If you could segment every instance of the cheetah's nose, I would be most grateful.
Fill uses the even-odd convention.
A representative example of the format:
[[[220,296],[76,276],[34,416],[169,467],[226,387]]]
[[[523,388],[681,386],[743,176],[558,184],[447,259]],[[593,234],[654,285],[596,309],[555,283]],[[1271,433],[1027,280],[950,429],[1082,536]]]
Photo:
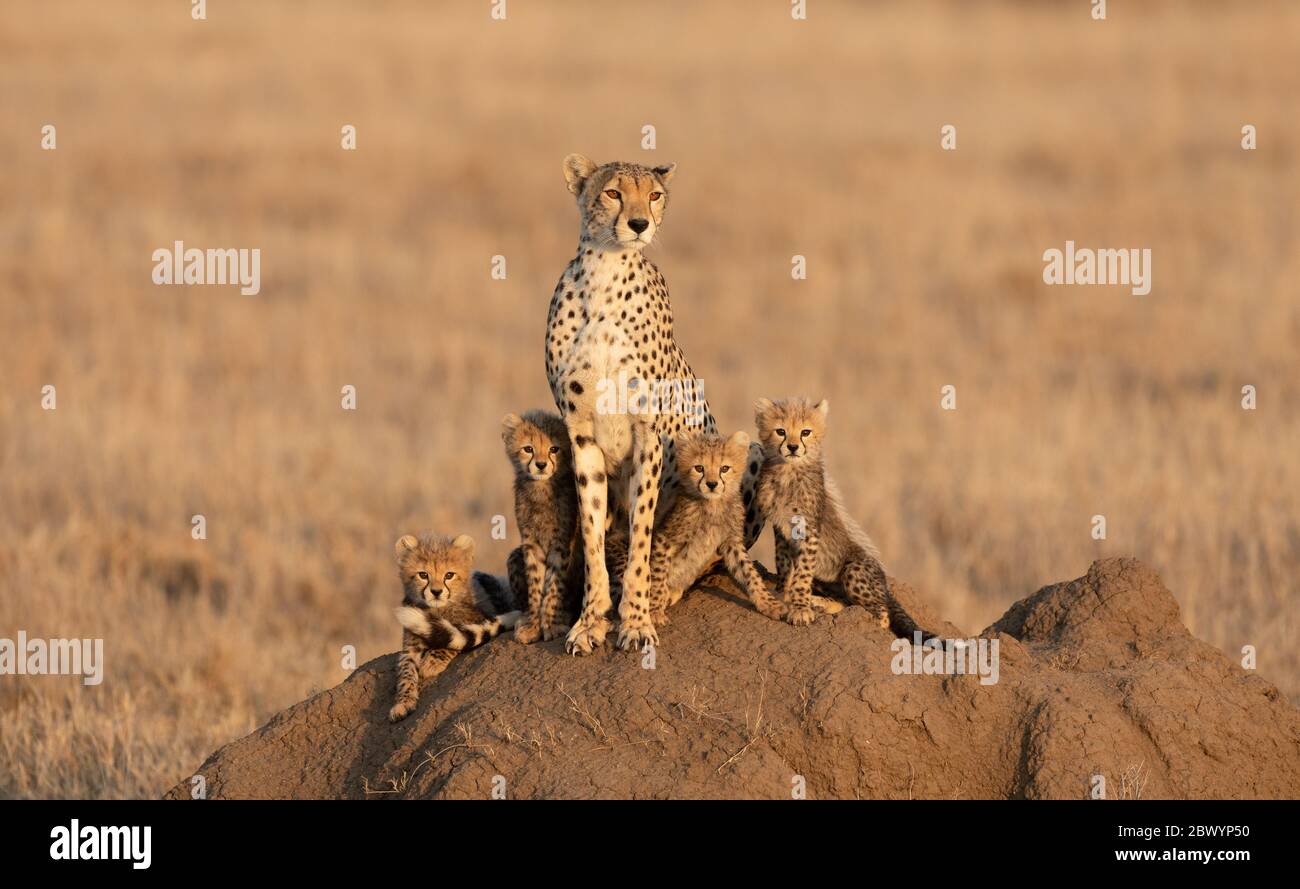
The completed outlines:
[[[797,453],[798,449],[798,445],[795,443],[788,443],[787,446],[788,451],[791,455]]]
[[[536,470],[540,472],[545,470],[547,466],[547,463],[541,461],[535,462]]]
[[[628,226],[638,235],[642,233],[648,228],[649,222],[646,218],[628,219]]]
[[[707,481],[706,485],[710,491],[716,490],[719,483],[716,481]]]

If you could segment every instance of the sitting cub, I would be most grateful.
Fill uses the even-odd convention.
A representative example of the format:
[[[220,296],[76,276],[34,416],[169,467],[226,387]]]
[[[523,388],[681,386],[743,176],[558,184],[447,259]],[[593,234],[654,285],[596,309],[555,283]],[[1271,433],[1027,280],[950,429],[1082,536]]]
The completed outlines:
[[[525,644],[566,634],[581,599],[581,564],[576,572],[577,586],[573,585],[575,561],[580,561],[582,550],[577,530],[577,496],[566,426],[560,416],[542,411],[531,411],[521,417],[510,413],[502,419],[502,435],[507,455],[515,471],[514,492],[516,518],[521,537],[521,546],[511,553],[508,566],[515,592],[526,595],[526,614],[515,628],[514,639]]]
[[[395,554],[404,592],[403,604],[394,611],[404,630],[397,671],[396,700],[389,713],[390,722],[401,720],[413,710],[418,700],[420,680],[438,676],[458,652],[478,647],[498,634],[502,628],[512,628],[522,614],[513,608],[513,595],[508,585],[491,575],[472,570],[474,542],[467,534],[451,539],[433,535],[405,535],[396,542]]]
[[[514,491],[516,519],[522,542],[507,557],[507,569],[511,587],[526,614],[515,627],[514,639],[525,644],[565,636],[582,604],[586,563],[577,524],[577,494],[566,425],[558,415],[542,411],[530,411],[521,417],[511,413],[502,419],[502,435],[507,456],[515,472]],[[622,574],[627,561],[626,513],[612,509],[607,513],[606,540],[606,562],[611,582],[611,601],[616,606],[620,598]]]
[[[770,618],[782,619],[785,607],[770,594],[758,570],[749,559],[744,546],[745,507],[741,495],[741,483],[748,457],[749,437],[742,431],[727,439],[707,433],[678,437],[676,444],[679,485],[677,498],[668,515],[661,519],[654,530],[650,563],[650,596],[652,621],[658,626],[667,623],[666,609],[677,602],[704,572],[721,556],[729,573],[745,589],[756,609]],[[657,644],[657,635],[650,639]]]

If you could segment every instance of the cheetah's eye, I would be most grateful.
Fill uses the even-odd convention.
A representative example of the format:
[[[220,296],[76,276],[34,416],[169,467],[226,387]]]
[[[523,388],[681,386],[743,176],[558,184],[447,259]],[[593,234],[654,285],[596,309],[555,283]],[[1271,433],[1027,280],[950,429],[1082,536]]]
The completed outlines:
[[[559,453],[560,449],[558,446],[553,446],[549,449],[549,453],[553,455]]]
[[[705,471],[704,465],[695,465],[693,468],[696,473],[703,475]]]
[[[783,428],[778,428],[774,430],[777,435],[783,438],[787,437],[786,436],[786,430]]]
[[[659,200],[663,196],[662,192],[655,191],[650,193],[649,200],[653,202]]]
[[[726,474],[732,468],[728,465],[724,465],[720,467],[720,474]]]
[[[801,437],[805,438],[811,435],[812,429],[803,429],[801,432]]]
[[[610,197],[612,199],[619,200],[621,196],[620,192],[615,189],[609,189],[604,192],[606,196]]]
[[[456,576],[454,572],[447,572],[444,576],[444,580],[448,581],[452,580]]]
[[[427,572],[421,571],[416,576],[421,580],[426,581],[428,580],[428,576]]]
[[[534,453],[534,450],[532,446],[526,446],[521,450],[525,453],[530,455]]]

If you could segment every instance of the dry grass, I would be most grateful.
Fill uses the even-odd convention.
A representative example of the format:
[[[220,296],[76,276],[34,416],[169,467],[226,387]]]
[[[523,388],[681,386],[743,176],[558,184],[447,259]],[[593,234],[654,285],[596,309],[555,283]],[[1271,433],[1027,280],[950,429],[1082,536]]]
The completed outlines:
[[[1294,210],[1300,203],[1300,70],[1293,63],[1300,8],[1286,3],[1111,3],[1111,21],[1093,24],[1081,3],[813,4],[810,22],[791,23],[785,3],[682,4],[654,13],[622,4],[511,3],[508,23],[490,22],[486,4],[229,2],[209,5],[209,22],[190,22],[187,5],[10,2],[0,45],[0,636],[104,637],[108,678],[92,689],[65,678],[0,678],[0,796],[154,796],[195,769],[206,753],[314,689],[341,680],[340,646],[357,645],[361,661],[396,647],[389,548],[399,534],[428,528],[476,534],[483,567],[501,569],[508,544],[488,539],[490,517],[510,513],[508,473],[496,439],[501,414],[549,403],[540,354],[547,299],[575,241],[576,220],[559,171],[566,152],[680,163],[663,243],[652,251],[672,285],[678,335],[725,429],[748,428],[754,397],[804,393],[831,399],[831,467],[891,566],[973,629],[1043,583],[1080,575],[1095,556],[1134,553],[1160,570],[1194,631],[1230,652],[1256,644],[1261,673],[1300,695],[1297,631],[1300,276]],[[1142,299],[1121,288],[1045,288],[1040,254],[1064,243],[1154,249],[1155,289]],[[150,252],[179,238],[198,247],[261,247],[263,292],[152,286]],[[58,151],[37,150],[41,124],[58,125]],[[958,125],[958,151],[939,151],[939,126]],[[360,151],[338,149],[342,124],[358,126]],[[1239,128],[1259,127],[1260,151],[1239,150]],[[1259,411],[1238,409],[1244,383],[1259,387]],[[642,124],[657,125],[659,150],[638,149]],[[958,386],[958,411],[939,410],[942,385]],[[491,255],[508,257],[509,280],[489,279]],[[190,540],[190,516],[207,516],[209,540]],[[789,279],[794,253],[808,256],[809,280]],[[359,410],[339,409],[342,385],[358,387]],[[1094,513],[1107,515],[1109,540],[1088,536]],[[58,410],[39,409],[43,385],[57,385]]]

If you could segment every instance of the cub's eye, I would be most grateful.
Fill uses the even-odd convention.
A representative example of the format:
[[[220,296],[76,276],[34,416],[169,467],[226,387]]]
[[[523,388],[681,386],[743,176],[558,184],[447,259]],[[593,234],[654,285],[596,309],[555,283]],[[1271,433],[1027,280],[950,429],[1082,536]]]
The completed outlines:
[[[452,580],[456,576],[454,572],[447,572],[444,576],[444,580],[448,581]]]
[[[524,453],[532,455],[535,452],[532,446],[526,446],[522,449]]]
[[[417,574],[419,579],[426,581],[428,580],[428,576],[427,572],[421,571]]]
[[[559,453],[560,449],[558,446],[553,446],[549,449],[549,453],[553,455]]]
[[[620,192],[615,189],[609,189],[604,192],[606,196],[611,198],[617,200],[621,198]]]
[[[778,428],[774,430],[777,435],[783,438],[787,437],[786,436],[786,430],[783,428]]]
[[[724,465],[720,467],[720,474],[726,474],[732,468],[728,465]]]
[[[812,430],[810,429],[803,429],[800,436],[806,438],[811,434]]]
[[[649,194],[649,200],[653,202],[659,200],[663,196],[662,192],[655,191]]]
[[[704,465],[695,465],[693,468],[696,473],[703,475],[705,471]]]

